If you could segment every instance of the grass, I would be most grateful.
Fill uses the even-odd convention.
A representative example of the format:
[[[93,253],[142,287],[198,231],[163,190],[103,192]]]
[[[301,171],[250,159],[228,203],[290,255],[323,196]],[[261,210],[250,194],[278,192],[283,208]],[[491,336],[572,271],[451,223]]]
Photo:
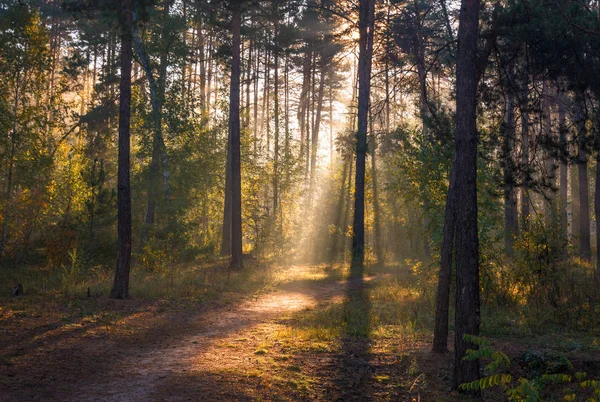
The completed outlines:
[[[423,400],[457,400],[458,396],[448,392],[451,376],[451,356],[433,355],[429,352],[435,312],[435,280],[421,274],[422,267],[387,266],[361,283],[340,283],[341,292],[308,308],[276,320],[269,335],[260,341],[244,336],[228,340],[225,345],[234,355],[248,349],[251,357],[259,363],[252,371],[228,373],[261,380],[264,388],[307,399],[346,400],[358,394],[377,399],[383,394],[396,399],[419,394]],[[283,268],[273,265],[247,268],[228,277],[225,259],[208,263],[178,265],[169,272],[132,271],[131,290],[134,300],[123,302],[107,299],[112,279],[111,272],[98,268],[41,271],[30,268],[0,272],[0,279],[5,286],[20,280],[25,286],[26,298],[0,297],[0,328],[19,328],[32,335],[32,341],[49,339],[65,334],[80,336],[131,335],[155,324],[156,317],[174,314],[182,310],[197,309],[199,305],[231,303],[243,297],[276,289],[294,291],[339,282],[348,276],[348,267],[343,265],[300,265]],[[507,306],[484,304],[482,308],[482,334],[510,347],[506,352],[515,356],[528,349],[553,349],[586,364],[586,357],[600,350],[600,339],[594,331],[582,331],[579,327],[561,328],[544,319],[545,312]],[[10,366],[18,356],[0,356],[0,366]],[[43,325],[49,329],[38,334],[35,329]],[[504,400],[491,393],[487,400]],[[88,286],[92,297],[87,297]]]

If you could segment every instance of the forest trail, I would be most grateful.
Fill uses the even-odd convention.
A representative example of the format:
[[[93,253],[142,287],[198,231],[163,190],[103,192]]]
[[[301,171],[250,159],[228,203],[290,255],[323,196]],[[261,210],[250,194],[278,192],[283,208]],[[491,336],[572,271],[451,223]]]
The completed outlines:
[[[116,366],[111,373],[102,373],[87,384],[81,384],[80,391],[73,395],[73,400],[100,401],[196,400],[229,400],[233,397],[243,397],[243,394],[235,395],[229,390],[222,388],[219,380],[226,380],[226,372],[233,371],[250,373],[260,365],[255,355],[260,354],[260,343],[273,335],[282,321],[291,314],[324,303],[330,302],[332,298],[341,297],[344,289],[343,281],[310,286],[284,286],[273,292],[255,297],[240,304],[193,315],[188,318],[189,332],[171,337],[167,332],[157,346],[129,358],[122,366]],[[185,378],[191,376],[198,381],[186,381]]]
[[[120,328],[128,328],[130,335],[124,337],[108,326],[104,331],[98,331],[103,325],[84,327],[84,322],[60,326],[45,325],[36,327],[46,329],[16,346],[12,352],[21,355],[20,364],[0,365],[0,374],[6,374],[8,390],[2,400],[95,401],[204,400],[255,400],[258,395],[248,395],[244,388],[249,384],[236,384],[235,378],[229,378],[228,373],[242,373],[261,383],[257,370],[270,370],[260,364],[265,351],[260,348],[288,323],[294,313],[343,301],[346,282],[334,279],[322,280],[293,279],[279,285],[272,291],[252,296],[236,304],[180,311],[169,309],[165,312],[137,308],[135,312],[118,320]],[[262,387],[251,380],[251,387]],[[7,348],[0,352],[11,353]],[[116,303],[136,303],[128,301]]]

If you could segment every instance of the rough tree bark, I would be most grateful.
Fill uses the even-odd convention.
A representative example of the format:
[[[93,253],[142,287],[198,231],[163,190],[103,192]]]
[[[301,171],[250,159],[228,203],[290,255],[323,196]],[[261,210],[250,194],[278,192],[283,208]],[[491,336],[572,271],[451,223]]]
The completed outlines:
[[[595,189],[595,193],[594,206],[595,210],[596,230],[596,237],[597,245],[596,256],[597,274],[600,274],[600,224],[598,224],[600,221],[600,137],[597,133],[594,144],[596,152],[596,166]]]
[[[461,5],[458,38],[460,45],[457,52],[456,83],[456,155],[454,163],[456,179],[455,196],[460,202],[461,207],[455,209],[456,279],[455,346],[454,373],[453,384],[456,389],[461,384],[479,379],[479,361],[463,361],[467,349],[477,349],[476,345],[471,344],[464,339],[465,334],[478,335],[480,322],[479,247],[477,214],[477,130],[476,123],[478,63],[477,50],[480,0],[462,0]]]
[[[559,135],[560,148],[561,152],[560,163],[560,197],[559,210],[560,222],[563,234],[567,236],[568,228],[568,217],[567,213],[568,199],[568,144],[567,139],[568,133],[568,129],[566,125],[566,109],[564,91],[560,82],[559,84],[557,92]]]
[[[233,36],[232,47],[232,58],[230,92],[230,103],[229,122],[231,133],[231,183],[232,187],[231,196],[232,200],[231,227],[231,269],[238,270],[243,267],[242,256],[242,230],[241,207],[241,180],[240,157],[240,53],[241,31],[241,5],[235,2],[232,19],[232,32]]]
[[[279,53],[277,49],[274,52],[274,144],[273,167],[273,219],[277,221],[277,210],[279,202],[278,198],[279,196],[279,122],[279,76],[278,72],[279,68]]]
[[[514,80],[513,66],[509,66],[507,76],[507,85],[505,118],[503,146],[502,152],[503,164],[504,204],[505,228],[505,250],[510,256],[513,252],[514,240],[518,233],[518,214],[515,190],[515,163],[514,156],[515,134],[515,110],[513,86]]]
[[[323,56],[321,56],[320,65],[320,77],[314,123],[312,129],[311,147],[310,166],[309,198],[309,207],[312,203],[312,201],[316,176],[316,171],[317,153],[321,120],[325,88],[326,67]]]
[[[372,61],[375,6],[375,0],[359,0],[359,50],[358,73],[359,86],[357,119],[358,123],[356,152],[355,193],[352,247],[352,253],[351,276],[362,276],[364,269],[364,228],[365,206],[364,201],[365,179],[365,168],[367,148],[368,113],[370,93],[370,84]]]
[[[130,181],[130,122],[131,88],[132,42],[132,0],[121,0],[121,68],[119,104],[118,153],[118,188],[117,197],[118,219],[118,256],[113,286],[110,298],[125,299],[129,296],[129,277],[131,260],[132,234],[131,196]]]
[[[546,150],[545,155],[545,166],[546,174],[551,188],[544,199],[544,216],[545,222],[548,227],[556,221],[555,197],[552,189],[556,187],[556,169],[554,157],[551,150]],[[552,121],[549,87],[548,82],[544,79],[542,94],[542,126],[543,134],[547,141],[551,142],[553,139],[553,134],[551,129]]]
[[[526,230],[528,226],[530,215],[529,178],[530,174],[528,172],[530,168],[529,143],[529,123],[528,86],[529,79],[526,61],[523,64],[523,70],[522,72],[520,108],[521,112],[521,158],[522,168],[525,172],[525,179],[520,193],[521,203],[521,219],[522,227]]]
[[[587,166],[588,162],[587,151],[587,136],[585,106],[585,101],[582,94],[577,94],[576,99],[576,121],[578,132],[578,169],[579,191],[579,214],[580,222],[579,227],[580,257],[588,261],[591,260],[590,230],[589,184],[588,179]]]

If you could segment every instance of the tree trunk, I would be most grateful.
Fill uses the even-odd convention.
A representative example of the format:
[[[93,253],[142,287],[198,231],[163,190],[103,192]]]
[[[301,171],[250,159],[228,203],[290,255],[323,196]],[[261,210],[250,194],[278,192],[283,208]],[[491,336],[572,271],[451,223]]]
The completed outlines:
[[[334,77],[330,76],[329,95],[329,141],[330,151],[329,149],[330,157],[330,168],[333,168],[334,164],[334,144],[333,123],[334,125],[333,118],[333,78]]]
[[[231,125],[229,126],[226,165],[226,179],[224,197],[225,195],[224,205],[224,209],[222,229],[221,256],[227,256],[231,255],[231,247],[232,211],[232,181],[231,177],[232,173],[231,166]]]
[[[232,211],[231,262],[231,269],[238,270],[243,267],[242,256],[242,232],[241,199],[241,180],[240,157],[240,58],[241,24],[241,10],[239,5],[233,10],[232,23],[232,31],[233,35],[232,50],[232,59],[230,93],[230,103],[229,122],[231,133],[231,155]]]
[[[596,240],[597,244],[596,257],[597,274],[600,274],[600,208],[600,137],[597,133],[595,140],[596,156],[596,166],[595,189],[595,193],[594,206],[595,210],[596,232]]]
[[[308,112],[307,102],[310,84],[310,53],[305,52],[303,59],[303,78],[301,92],[298,107],[298,122],[300,130],[300,161],[304,161],[305,152],[307,152],[305,148],[305,138],[308,134],[306,129],[307,127],[307,120],[306,116]]]
[[[279,77],[278,73],[279,65],[279,55],[277,50],[275,50],[274,59],[274,133],[274,145],[273,168],[273,216],[275,221],[277,218],[277,211],[279,200],[278,201],[279,193]]]
[[[134,37],[135,47],[148,80],[151,98],[152,114],[154,129],[153,145],[147,194],[147,205],[145,217],[145,223],[153,225],[155,218],[156,201],[158,197],[160,178],[160,169],[161,163],[163,170],[163,180],[165,199],[170,199],[168,159],[162,131],[163,111],[163,106],[165,95],[167,68],[167,43],[166,20],[169,14],[169,0],[166,0],[163,5],[163,17],[162,42],[163,46],[159,64],[159,72],[158,83],[154,78],[152,66],[150,64],[150,60],[142,45],[137,29],[138,28],[134,28]]]
[[[559,208],[560,222],[563,234],[567,236],[568,230],[568,217],[567,213],[568,199],[568,163],[569,157],[567,135],[568,137],[568,129],[566,125],[566,109],[564,91],[560,83],[557,91],[558,99],[558,114],[560,150],[561,154],[560,161],[560,201]]]
[[[550,187],[551,187],[544,199],[544,217],[546,226],[549,227],[552,223],[556,222],[555,204],[554,200],[555,200],[553,188],[556,188],[556,175],[555,162],[551,150],[546,150],[545,155],[545,168]],[[542,94],[542,127],[544,136],[549,143],[553,143],[553,134],[551,128],[551,117],[550,96],[548,82],[544,79]]]
[[[446,200],[444,225],[443,228],[443,238],[441,250],[441,256],[438,286],[436,297],[436,309],[435,324],[433,344],[433,351],[437,353],[446,353],[448,350],[448,332],[449,310],[450,288],[452,262],[454,246],[454,235],[456,220],[455,206],[456,202],[455,198],[456,174],[456,161],[454,160],[452,166],[450,176],[450,183]]]
[[[507,87],[504,134],[502,155],[503,161],[504,201],[505,231],[505,249],[508,254],[512,256],[514,245],[514,240],[518,233],[518,214],[515,190],[515,169],[516,169],[514,157],[515,131],[515,115],[514,94],[512,88],[514,74],[512,66],[508,66]]]
[[[19,69],[16,75],[15,84],[15,95],[13,109],[13,123],[12,132],[10,136],[10,152],[8,161],[6,190],[6,202],[3,222],[2,235],[0,246],[0,262],[4,258],[9,236],[9,223],[11,214],[13,182],[13,173],[16,149],[16,140],[18,121],[18,107],[20,100],[20,95],[21,73]]]
[[[455,230],[456,264],[455,349],[454,372],[454,387],[458,388],[460,384],[477,380],[479,376],[479,361],[463,361],[467,349],[477,349],[476,345],[465,341],[464,334],[478,335],[480,321],[479,266],[477,188],[477,134],[476,119],[477,97],[477,74],[478,32],[480,0],[462,0],[461,5],[458,39],[460,44],[457,54],[456,81],[456,148],[455,167],[456,181],[455,196],[460,208],[455,208],[456,218]]]
[[[377,176],[376,153],[376,145],[375,138],[373,135],[373,148],[371,152],[371,178],[373,189],[373,211],[375,243],[374,246],[375,253],[377,260],[377,264],[381,267],[384,263],[383,246],[382,242],[379,197]]]
[[[258,85],[259,79],[260,57],[260,48],[258,48],[256,52],[257,53],[255,66],[253,78],[254,82],[253,83],[253,153],[256,157],[257,153],[258,129]]]
[[[349,160],[343,162],[343,170],[339,196],[336,211],[336,217],[334,223],[335,230],[333,234],[330,257],[328,261],[333,262],[338,256],[338,248],[340,233],[340,231],[343,239],[345,222],[344,221],[344,205],[346,197],[346,181],[349,167],[353,161]]]
[[[587,165],[587,130],[585,126],[586,120],[585,109],[585,101],[582,94],[578,94],[576,100],[576,120],[578,132],[578,169],[579,191],[579,230],[580,254],[581,258],[587,261],[591,261],[590,230],[589,193]]]
[[[343,240],[342,253],[343,260],[345,263],[346,258],[348,242],[345,237],[346,237],[347,229],[349,225],[350,216],[353,190],[352,185],[352,177],[353,173],[354,161],[352,155],[349,158],[349,171],[347,187],[346,194],[346,200],[342,228],[342,242]]]
[[[118,191],[117,196],[118,218],[118,255],[113,287],[110,294],[110,298],[125,299],[129,297],[129,277],[131,260],[132,238],[132,222],[130,176],[130,122],[131,88],[132,46],[132,0],[121,0],[121,12],[122,20],[121,33],[121,69],[119,103],[118,155]]]
[[[287,167],[290,161],[290,143],[291,139],[290,137],[289,114],[289,78],[288,74],[289,70],[289,58],[287,52],[285,56],[284,79],[284,114],[284,129],[285,133],[284,148],[284,163]],[[285,178],[285,182],[288,186],[290,177],[290,169],[286,167]]]
[[[525,178],[523,186],[521,189],[521,216],[522,226],[526,231],[530,218],[530,199],[529,194],[530,172],[529,141],[529,116],[528,93],[528,70],[525,60],[522,74],[521,91],[521,107],[521,143],[521,158],[522,168],[525,172]]]
[[[370,94],[370,83],[372,62],[375,0],[359,0],[359,64],[358,69],[359,89],[357,119],[358,123],[356,153],[355,204],[353,227],[351,276],[362,277],[364,269],[364,228],[365,206],[364,202],[365,178],[365,167],[367,148],[368,113]]]
[[[320,79],[318,91],[318,95],[314,123],[312,129],[311,154],[310,165],[309,201],[309,206],[311,205],[313,196],[316,177],[316,168],[318,144],[324,96],[326,70],[326,66],[321,59],[320,74]]]
[[[201,18],[199,18],[198,27],[198,50],[199,54],[198,56],[199,62],[200,96],[199,94],[200,108],[201,114],[203,119],[207,117],[206,115],[207,111],[207,90],[206,85],[207,81],[206,70],[206,66],[208,65],[205,54],[205,36],[202,30]]]

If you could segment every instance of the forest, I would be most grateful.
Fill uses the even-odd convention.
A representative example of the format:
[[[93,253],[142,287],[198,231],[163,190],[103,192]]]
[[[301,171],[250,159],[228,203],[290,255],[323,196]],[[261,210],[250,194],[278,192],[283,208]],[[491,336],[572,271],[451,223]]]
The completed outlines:
[[[0,400],[5,401],[600,401],[600,0],[0,0]]]

